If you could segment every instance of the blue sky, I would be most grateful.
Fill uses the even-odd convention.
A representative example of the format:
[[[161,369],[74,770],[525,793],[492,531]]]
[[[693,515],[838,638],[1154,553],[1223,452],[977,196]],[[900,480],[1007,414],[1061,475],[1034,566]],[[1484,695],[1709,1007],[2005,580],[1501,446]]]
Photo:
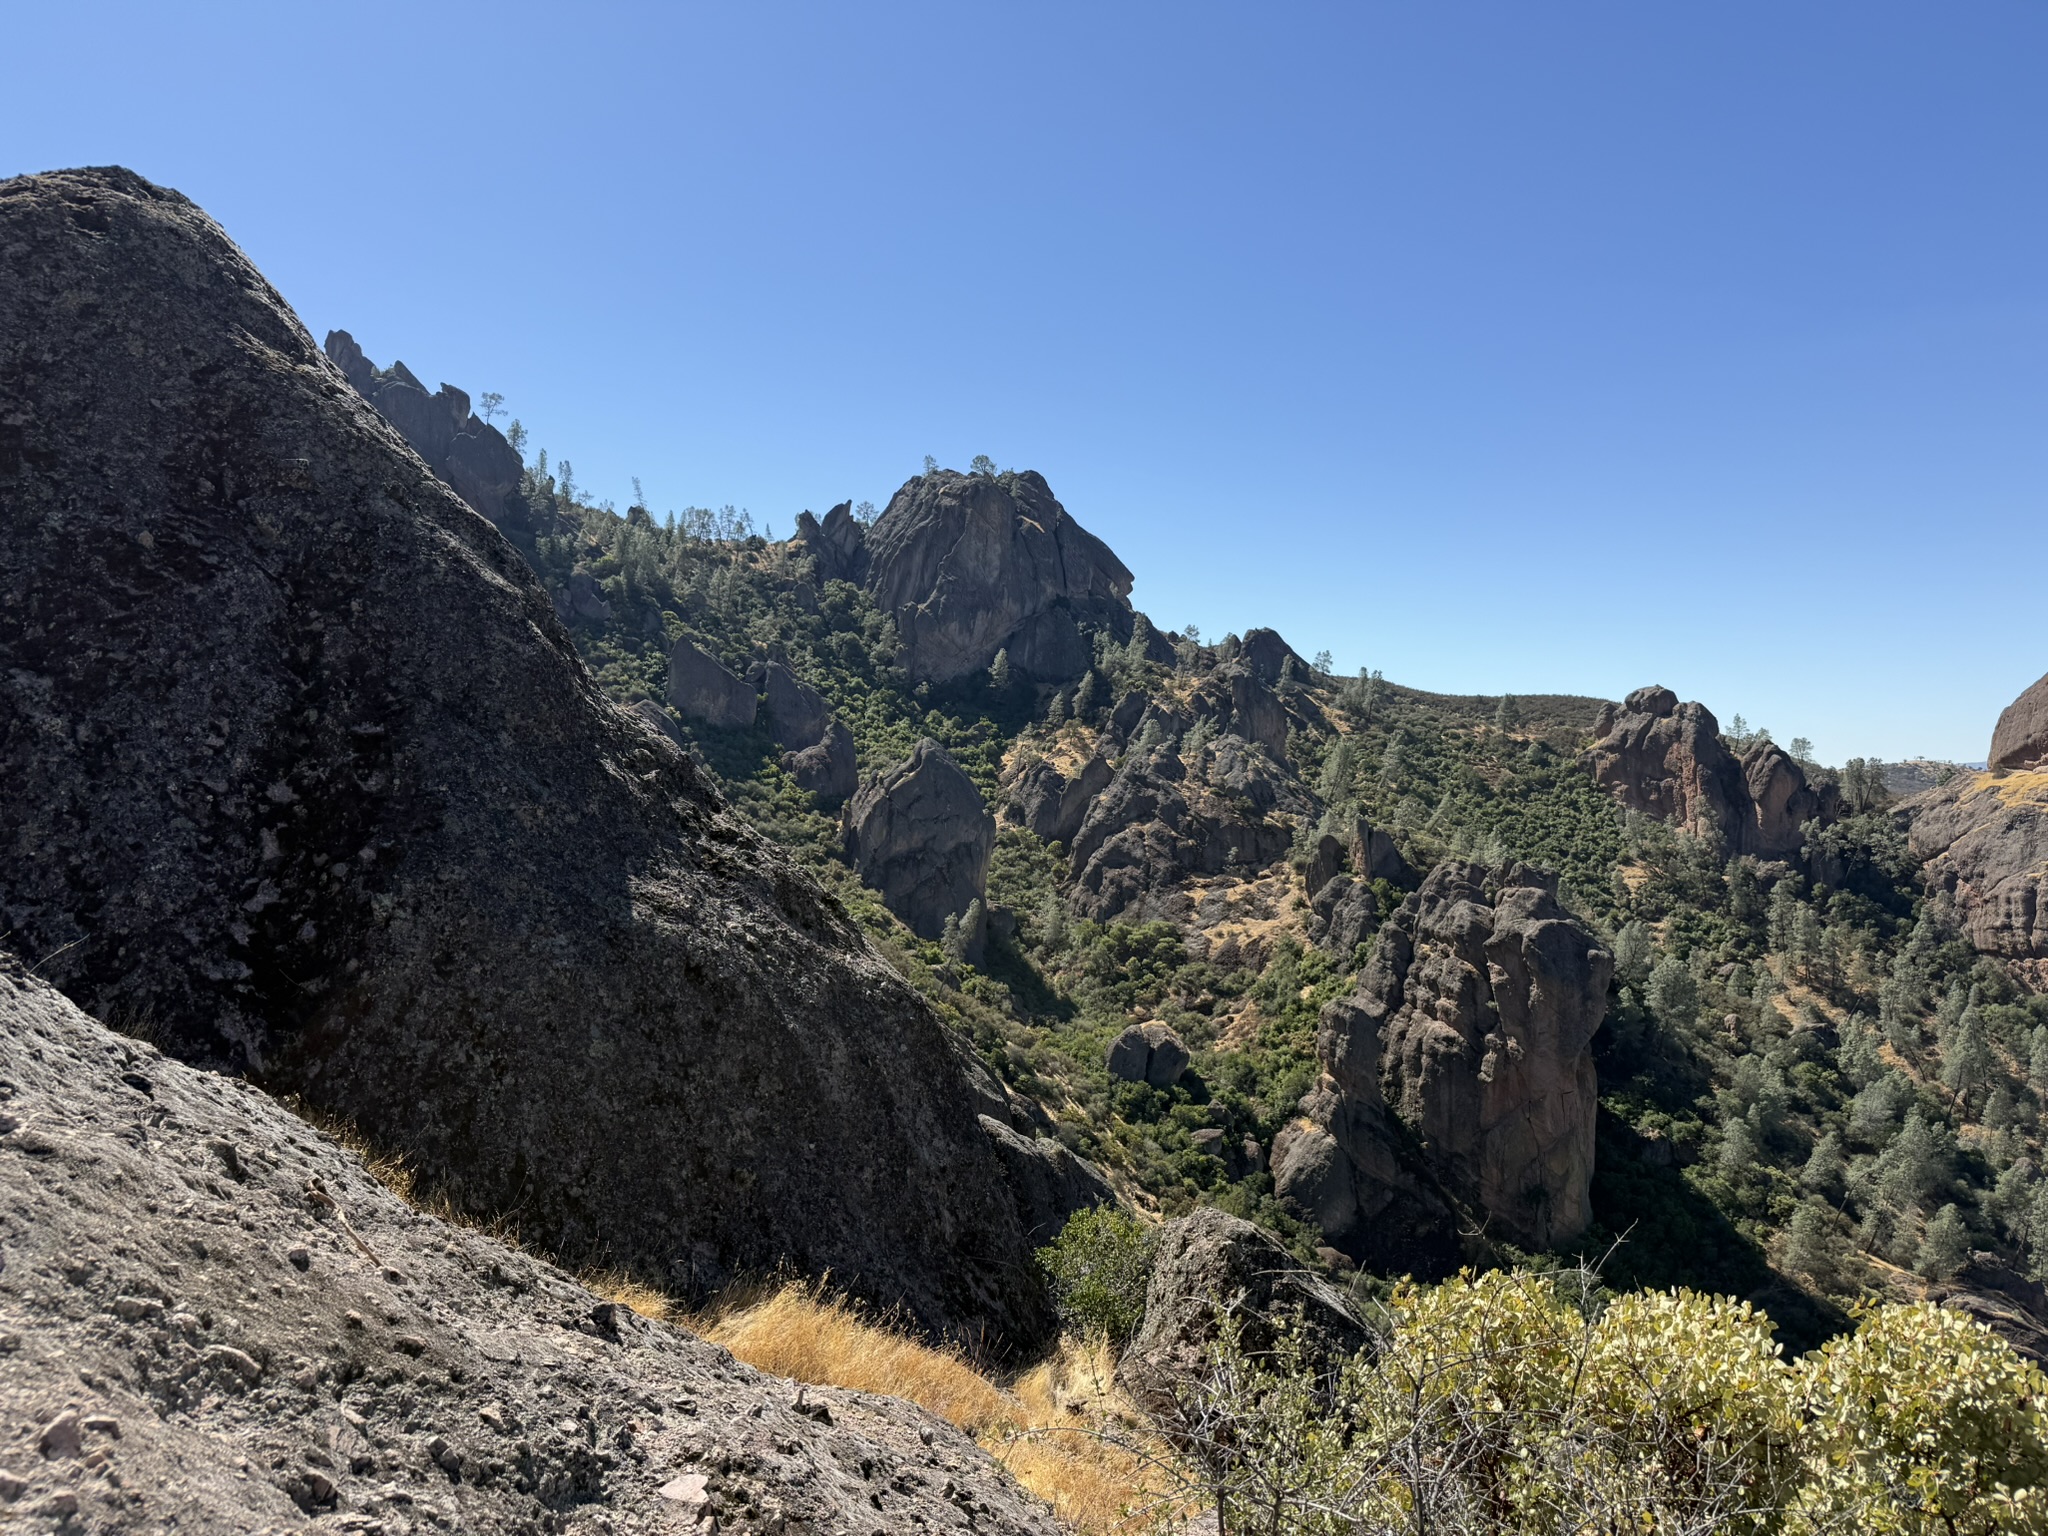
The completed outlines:
[[[11,13],[9,89],[0,96],[0,173],[119,161],[202,202],[276,282],[315,334],[348,327],[375,360],[505,397],[534,439],[623,506],[637,474],[657,508],[736,503],[785,535],[796,510],[888,496],[927,455],[1035,468],[1138,575],[1137,601],[1167,627],[1276,625],[1300,650],[1444,691],[1615,693],[1654,680],[1822,753],[1981,758],[1997,711],[2048,665],[2048,8],[2018,0],[1960,7],[1877,4],[576,6],[47,6]]]

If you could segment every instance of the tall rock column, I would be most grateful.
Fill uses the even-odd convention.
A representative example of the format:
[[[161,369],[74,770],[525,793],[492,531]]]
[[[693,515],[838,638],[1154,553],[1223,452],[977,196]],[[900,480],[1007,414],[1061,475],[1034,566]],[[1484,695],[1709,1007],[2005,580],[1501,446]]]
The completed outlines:
[[[984,897],[996,826],[977,787],[937,743],[922,738],[908,759],[865,784],[847,806],[842,823],[848,852],[863,881],[882,896],[884,904],[923,938],[939,939],[949,916],[963,916],[972,903]],[[965,935],[970,949],[979,944],[979,932]]]
[[[1440,865],[1387,923],[1357,993],[1326,1008],[1318,1042],[1325,1075],[1274,1149],[1277,1191],[1318,1222],[1334,1246],[1381,1259],[1405,1245],[1373,1227],[1442,1233],[1450,1204],[1483,1214],[1499,1233],[1526,1247],[1545,1248],[1570,1240],[1589,1224],[1597,1089],[1589,1043],[1604,1015],[1612,958],[1559,905],[1554,876],[1517,864],[1497,870],[1457,860]]]

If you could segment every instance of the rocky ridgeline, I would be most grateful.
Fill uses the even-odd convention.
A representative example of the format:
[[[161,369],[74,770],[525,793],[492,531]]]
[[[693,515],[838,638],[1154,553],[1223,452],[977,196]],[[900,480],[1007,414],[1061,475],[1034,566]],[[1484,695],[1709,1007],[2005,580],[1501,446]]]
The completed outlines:
[[[1031,1267],[1013,1153],[990,1142],[948,1032],[815,883],[739,819],[674,743],[602,697],[524,559],[441,481],[336,366],[220,229],[184,198],[117,169],[25,177],[1,184],[0,483],[11,535],[0,548],[0,925],[74,1001],[153,1033],[173,1053],[303,1094],[413,1158],[424,1181],[470,1212],[508,1215],[551,1252],[625,1266],[687,1293],[783,1264],[822,1274],[941,1328],[1026,1344],[1052,1322]],[[801,755],[810,702],[763,674],[774,719]],[[392,374],[371,385],[381,401],[417,387]],[[752,709],[757,686],[742,680],[731,709]],[[1059,1149],[1029,1137],[1054,1177]],[[467,423],[447,391],[435,411]]]
[[[1558,905],[1555,877],[1520,865],[1498,869],[1451,861],[1438,867],[1387,923],[1355,993],[1325,1009],[1318,1044],[1323,1076],[1273,1146],[1276,1192],[1319,1228],[1331,1248],[1376,1268],[1440,1273],[1458,1262],[1466,1212],[1518,1244],[1541,1250],[1571,1240],[1589,1225],[1597,1090],[1589,1045],[1605,1014],[1612,957]]]
[[[935,1531],[1053,1533],[1053,1519],[955,1428],[899,1400],[811,1387],[763,1375],[679,1329],[638,1316],[516,1249],[409,1208],[369,1176],[359,1160],[243,1082],[193,1070],[97,1023],[0,956],[0,1507],[7,1530],[129,1532],[573,1533]]]
[[[1737,757],[1724,743],[1717,720],[1702,703],[1680,703],[1670,689],[1652,686],[1633,691],[1619,708],[1607,706],[1595,722],[1593,743],[1582,759],[1593,778],[1626,808],[1664,820],[1716,845],[1725,857],[1748,854],[1769,861],[1796,857],[1803,848],[1805,823],[1833,821],[1841,812],[1835,791],[1811,787],[1797,761],[1766,738],[1757,741]]]

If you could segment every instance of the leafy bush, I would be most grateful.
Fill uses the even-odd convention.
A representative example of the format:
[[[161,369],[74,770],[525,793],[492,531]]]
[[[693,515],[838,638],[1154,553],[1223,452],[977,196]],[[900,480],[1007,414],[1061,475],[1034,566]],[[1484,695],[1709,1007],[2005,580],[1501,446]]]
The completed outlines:
[[[1061,1317],[1069,1327],[1085,1335],[1102,1335],[1118,1346],[1129,1339],[1143,1321],[1154,1239],[1136,1219],[1111,1207],[1079,1211],[1070,1218],[1054,1242],[1038,1251],[1038,1260],[1048,1275]]]

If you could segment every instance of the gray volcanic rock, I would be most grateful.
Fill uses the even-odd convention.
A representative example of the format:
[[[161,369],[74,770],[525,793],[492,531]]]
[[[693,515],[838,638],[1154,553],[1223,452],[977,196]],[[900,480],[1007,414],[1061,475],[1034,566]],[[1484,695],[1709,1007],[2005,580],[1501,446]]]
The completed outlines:
[[[1013,672],[1049,681],[1078,678],[1093,662],[1079,625],[1108,629],[1120,641],[1130,638],[1134,621],[1128,599],[1133,577],[1106,545],[1075,523],[1035,471],[984,477],[941,470],[914,478],[902,487],[865,537],[870,559],[867,587],[895,617],[903,645],[903,663],[913,678],[941,683],[990,666],[998,650],[1006,650]]]
[[[1278,1322],[1300,1327],[1306,1362],[1318,1372],[1329,1372],[1372,1344],[1372,1334],[1342,1294],[1322,1278],[1302,1269],[1268,1232],[1213,1207],[1200,1207],[1161,1230],[1148,1286],[1144,1321],[1118,1361],[1117,1378],[1135,1402],[1173,1428],[1188,1385],[1201,1376],[1223,1312],[1233,1312],[1241,1324],[1240,1345],[1255,1358],[1274,1349]]]
[[[1950,895],[1965,935],[1978,951],[2004,958],[2039,991],[2048,992],[2048,773],[2038,771],[2007,774],[1965,771],[1941,786],[1901,802],[1895,812],[1907,829],[1909,851],[1923,862],[1920,878],[1928,890]]]
[[[377,370],[347,331],[329,331],[323,349],[355,389],[391,423],[434,472],[476,510],[513,538],[530,544],[536,529],[521,489],[525,469],[519,455],[495,427],[472,413],[468,394],[444,382],[432,395],[400,360],[386,370]]]
[[[1305,682],[1311,674],[1311,668],[1276,631],[1269,628],[1254,628],[1247,631],[1241,643],[1238,656],[1261,682],[1275,687],[1289,671],[1289,663],[1293,663],[1292,674]]]
[[[799,515],[794,539],[803,544],[817,559],[819,577],[824,580],[839,579],[859,584],[865,580],[869,564],[865,527],[852,515],[850,502],[843,502],[830,510],[822,522],[807,510]]]
[[[1190,1053],[1175,1031],[1161,1023],[1130,1024],[1111,1044],[1107,1053],[1106,1066],[1111,1075],[1124,1081],[1141,1082],[1162,1090],[1173,1087],[1179,1081],[1190,1062]]]
[[[2002,712],[1994,730],[1987,765],[1991,771],[2010,770],[2048,764],[2048,675],[2044,675]]]
[[[1194,875],[1216,875],[1233,868],[1253,872],[1284,856],[1292,844],[1293,830],[1273,816],[1313,817],[1315,802],[1263,752],[1236,736],[1221,736],[1203,746],[1190,765],[1170,746],[1130,752],[1112,782],[1095,798],[1070,847],[1074,905],[1087,916],[1102,921]]]
[[[667,693],[669,703],[684,716],[715,727],[732,728],[752,726],[757,715],[758,697],[753,684],[735,674],[685,635],[677,639],[669,655]]]
[[[1455,860],[1438,866],[1386,925],[1357,992],[1326,1007],[1318,1042],[1324,1081],[1303,1103],[1304,1119],[1285,1128],[1274,1149],[1276,1191],[1318,1220],[1332,1244],[1362,1260],[1374,1255],[1372,1224],[1398,1201],[1427,1206],[1410,1224],[1416,1232],[1441,1231],[1444,1202],[1431,1188],[1484,1213],[1519,1244],[1544,1249],[1577,1235],[1588,1223],[1597,1094],[1589,1043],[1604,1016],[1612,959],[1557,903],[1555,877],[1517,864],[1498,871]],[[1419,1148],[1421,1167],[1410,1166],[1408,1147]]]
[[[1054,1519],[957,1429],[903,1401],[767,1377],[678,1328],[635,1315],[526,1253],[408,1206],[369,1176],[360,1159],[244,1083],[189,1068],[90,1020],[10,959],[0,960],[0,1293],[0,1479],[7,1529],[206,1536],[257,1531],[671,1533],[711,1518],[729,1530],[960,1530],[1053,1534]]]
[[[686,756],[601,695],[520,554],[431,473],[312,343],[289,309],[213,223],[185,199],[117,169],[0,182],[0,505],[0,926],[67,994],[193,1058],[302,1094],[411,1158],[423,1183],[472,1213],[515,1213],[522,1232],[568,1258],[629,1265],[690,1293],[784,1264],[834,1279],[939,1328],[1036,1338],[1050,1321],[1000,1163],[979,1126],[944,1025],[874,954],[843,910],[731,811]]]
[[[1100,1169],[1052,1138],[1025,1135],[1005,1121],[983,1115],[981,1125],[998,1152],[1023,1219],[1027,1239],[1035,1245],[1051,1243],[1076,1211],[1117,1204],[1114,1192]]]
[[[1248,662],[1241,659],[1220,664],[1193,690],[1187,705],[1192,720],[1208,720],[1220,730],[1262,745],[1276,755],[1284,755],[1290,723],[1286,707]]]
[[[1014,781],[1004,811],[1009,820],[1022,825],[1046,842],[1072,843],[1094,801],[1115,775],[1109,760],[1097,755],[1090,757],[1070,780],[1049,762],[1041,758],[1025,766]]]
[[[858,787],[857,753],[851,733],[834,715],[827,701],[778,661],[756,665],[749,682],[760,691],[774,739],[786,749],[781,763],[801,787],[827,799],[844,799]]]
[[[1808,820],[1832,821],[1840,815],[1837,795],[1811,787],[1798,763],[1771,742],[1756,742],[1739,761],[1722,741],[1717,720],[1703,704],[1680,703],[1670,689],[1649,686],[1632,692],[1619,710],[1606,705],[1595,722],[1595,741],[1580,759],[1599,785],[1627,808],[1662,819],[1714,844],[1725,856],[1748,854],[1769,860],[1797,856],[1803,845],[1803,826]]]
[[[937,743],[923,738],[907,760],[865,784],[846,808],[843,819],[847,851],[863,881],[882,896],[884,904],[924,939],[941,937],[947,917],[962,915],[975,900],[984,898],[996,828],[978,789]],[[979,942],[979,934],[966,937],[970,948]]]

